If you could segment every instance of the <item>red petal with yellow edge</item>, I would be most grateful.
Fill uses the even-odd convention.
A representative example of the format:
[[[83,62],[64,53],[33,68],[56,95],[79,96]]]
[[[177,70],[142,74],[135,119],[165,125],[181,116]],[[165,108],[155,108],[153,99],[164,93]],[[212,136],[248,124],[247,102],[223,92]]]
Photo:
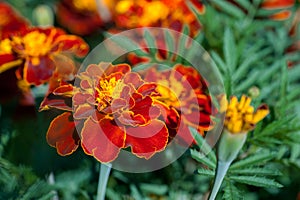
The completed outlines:
[[[109,119],[103,119],[97,123],[89,117],[84,124],[81,134],[81,143],[85,152],[90,155],[91,155],[101,162],[104,163],[112,162],[115,158],[116,159],[120,151],[120,148],[123,148],[125,144],[125,133],[122,127],[118,127],[114,122]]]
[[[127,64],[119,64],[117,65],[112,65],[108,67],[105,71],[105,74],[108,76],[114,73],[121,72],[119,73],[125,74],[131,71],[129,70],[131,69],[129,65]]]
[[[145,118],[141,115],[134,115],[134,113],[130,111],[123,111],[119,117],[118,116],[118,120],[123,124],[121,125],[132,126],[136,126],[145,124],[147,122]]]
[[[95,76],[99,77],[103,75],[104,73],[104,72],[101,66],[101,62],[99,65],[93,64],[89,65],[86,69],[85,72],[83,72],[84,75],[87,74],[87,76],[92,77],[97,77]]]
[[[144,84],[140,87],[139,87],[137,91],[143,95],[143,96],[150,95],[157,93],[158,96],[157,90],[156,92],[157,84],[153,83],[146,83]]]
[[[164,123],[159,120],[152,120],[149,124],[145,126],[129,127],[126,128],[126,147],[130,146],[132,150],[132,153],[139,157],[147,159],[150,159],[155,153],[163,151],[166,148],[168,141],[169,134],[167,129]]]
[[[33,58],[28,58],[30,59],[26,60],[23,72],[24,79],[29,83],[35,85],[39,85],[46,81],[51,77],[53,72],[55,69],[55,65],[53,61],[46,56],[42,57],[39,57],[37,58],[39,63],[35,64],[36,61],[33,61]]]
[[[82,104],[84,105],[79,105],[75,110],[73,115],[75,119],[86,119],[91,116],[95,111],[96,113],[96,111],[95,107],[92,106],[88,104]]]
[[[46,137],[47,141],[49,144],[57,149],[58,154],[63,155],[68,155],[73,153],[78,147],[80,140],[75,129],[75,122],[70,120],[71,114],[70,112],[65,112],[54,119],[51,123],[48,130]]]
[[[9,62],[16,60],[16,57],[12,54],[1,54],[0,57],[0,71],[1,69],[1,65],[2,65]]]
[[[41,104],[40,103],[39,111],[47,110],[51,108],[55,108],[60,110],[71,111],[72,111],[72,104],[70,98],[65,98],[60,96],[56,96],[52,94],[50,94],[46,97],[45,97]]]
[[[58,47],[57,51],[61,52],[62,51],[71,52],[69,53],[74,53],[76,56],[81,57],[85,56],[88,52],[89,51],[89,47],[87,43],[86,43],[79,37],[72,35],[59,35],[55,40],[55,42],[54,49],[56,45]]]
[[[158,117],[159,114],[160,116],[160,109],[157,107],[152,105],[153,101],[151,97],[149,96],[143,97],[139,94],[135,93],[132,95],[134,103],[133,109],[132,107],[131,110],[134,114],[135,115],[142,115],[147,121],[154,118]]]
[[[73,96],[73,89],[74,89],[72,85],[70,84],[66,85],[64,85],[57,88],[53,91],[54,96],[55,95],[59,95],[71,97]]]

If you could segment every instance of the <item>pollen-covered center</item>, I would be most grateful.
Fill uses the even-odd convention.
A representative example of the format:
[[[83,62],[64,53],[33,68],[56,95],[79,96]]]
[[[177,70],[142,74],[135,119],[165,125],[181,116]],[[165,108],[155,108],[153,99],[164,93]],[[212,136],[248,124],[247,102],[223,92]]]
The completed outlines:
[[[237,97],[232,97],[227,109],[225,123],[226,128],[232,133],[239,133],[246,132],[250,130],[254,127],[256,123],[263,119],[268,113],[268,109],[264,108],[260,108],[255,113],[253,106],[250,105],[251,101],[251,98],[244,96],[243,95],[239,103]]]
[[[51,37],[47,37],[47,35],[38,31],[34,31],[27,34],[23,37],[15,37],[13,38],[13,42],[17,45],[22,45],[24,49],[24,53],[28,56],[35,57],[46,55],[51,49],[52,44],[52,39]]]
[[[121,80],[118,80],[114,77],[113,77],[109,79],[101,79],[97,88],[96,89],[96,101],[98,104],[98,109],[101,110],[105,108],[111,104],[112,99],[116,99],[116,98],[120,97],[120,94],[123,87],[123,82],[122,84]]]

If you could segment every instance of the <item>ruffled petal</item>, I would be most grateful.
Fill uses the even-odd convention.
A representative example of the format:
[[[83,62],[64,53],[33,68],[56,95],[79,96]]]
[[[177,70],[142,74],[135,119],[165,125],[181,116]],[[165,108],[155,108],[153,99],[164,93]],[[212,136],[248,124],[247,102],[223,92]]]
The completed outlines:
[[[96,109],[92,106],[88,104],[83,104],[81,105],[80,105],[75,109],[74,114],[75,115],[73,115],[75,119],[86,119],[92,115],[93,115],[94,112],[96,112]]]
[[[83,41],[80,37],[72,35],[59,35],[55,40],[55,45],[53,46],[57,46],[57,51],[61,52],[63,51],[73,53],[77,56],[79,57],[83,57],[84,56],[88,53],[89,49],[89,48],[88,44]]]
[[[155,153],[163,151],[166,148],[168,141],[169,134],[167,129],[164,123],[159,120],[152,120],[149,124],[145,126],[129,127],[126,128],[126,147],[131,147],[132,151],[132,153],[139,157],[147,159],[150,159]]]
[[[71,114],[70,112],[65,112],[54,119],[51,123],[47,132],[46,139],[49,144],[57,149],[58,154],[63,155],[63,156],[71,154],[78,148],[80,139],[75,130],[75,125],[74,121],[70,120]]]
[[[120,151],[120,148],[123,148],[125,144],[125,133],[123,128],[118,126],[112,120],[104,118],[98,122],[96,122],[89,117],[84,124],[81,134],[82,145],[84,150],[87,154],[91,155],[101,162],[104,163],[112,162],[115,158],[116,159]]]

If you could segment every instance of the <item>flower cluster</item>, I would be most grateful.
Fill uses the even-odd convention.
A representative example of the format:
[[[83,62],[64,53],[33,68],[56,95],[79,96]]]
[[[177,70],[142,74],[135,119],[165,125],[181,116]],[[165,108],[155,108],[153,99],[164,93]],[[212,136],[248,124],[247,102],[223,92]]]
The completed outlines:
[[[187,128],[188,124],[194,127],[202,134],[211,127],[212,122],[210,118],[211,110],[210,99],[208,95],[204,93],[206,87],[195,69],[190,67],[176,66],[172,72],[161,72],[150,69],[143,78],[135,72],[131,71],[130,66],[126,64],[112,65],[108,63],[101,63],[97,65],[91,63],[86,70],[78,75],[79,87],[68,84],[63,84],[54,90],[52,94],[47,97],[42,105],[41,109],[57,108],[66,111],[53,120],[48,130],[47,140],[50,145],[57,148],[58,154],[63,155],[69,155],[78,148],[80,141],[82,147],[86,154],[91,155],[101,162],[111,162],[117,157],[121,149],[130,147],[133,154],[141,158],[149,159],[156,153],[164,150],[169,142],[178,134],[181,139],[190,145],[193,140]],[[72,97],[73,107],[66,102]],[[183,90],[189,86],[191,90]]]
[[[75,34],[82,35],[86,35],[90,34],[94,32],[103,25],[103,21],[98,13],[96,2],[96,0],[87,0],[83,1],[79,0],[62,0],[64,1],[60,1],[57,5],[57,11],[56,13],[58,22],[64,27],[71,32]]]
[[[241,98],[240,102],[239,103],[237,97],[233,96],[231,99],[226,112],[225,126],[227,130],[231,133],[235,134],[240,133],[246,133],[251,130],[255,128],[255,124],[257,123],[267,116],[269,112],[267,105],[263,104],[254,112],[254,108],[250,104],[251,102],[251,98],[244,95]]]

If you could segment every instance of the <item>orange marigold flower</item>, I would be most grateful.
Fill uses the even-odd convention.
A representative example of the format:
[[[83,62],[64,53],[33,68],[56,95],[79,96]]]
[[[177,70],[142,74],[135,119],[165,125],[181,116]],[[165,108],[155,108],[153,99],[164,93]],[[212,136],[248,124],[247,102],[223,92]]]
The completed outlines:
[[[238,100],[236,96],[231,97],[231,99],[227,108],[225,122],[225,127],[229,132],[233,134],[242,133],[246,133],[249,131],[254,129],[256,124],[260,121],[266,116],[268,115],[269,111],[268,106],[264,104],[259,107],[254,112],[254,108],[250,105],[251,101],[251,98],[244,95],[241,98],[240,102],[238,102]]]
[[[55,28],[48,28],[44,29],[40,28],[31,28],[21,33],[15,34],[9,39],[2,40],[0,44],[0,55],[6,61],[0,63],[0,73],[15,66],[19,66],[16,72],[17,77],[19,80],[23,80],[29,85],[39,85],[50,80],[53,74],[57,73],[61,74],[61,77],[73,79],[74,63],[70,57],[66,53],[80,57],[86,55],[89,49],[88,45],[79,37],[72,35],[67,35],[63,30]]]
[[[0,2],[0,39],[8,38],[11,34],[15,32],[24,30],[28,26],[28,22],[23,18],[17,14],[13,8],[8,4],[4,2]]]
[[[211,118],[212,112],[213,114],[211,99],[207,92],[207,85],[195,68],[184,66],[178,63],[172,70],[162,71],[158,71],[155,69],[150,69],[147,73],[145,79],[147,81],[152,81],[158,84],[157,90],[160,95],[155,98],[157,101],[162,102],[170,109],[170,113],[177,113],[178,117],[177,119],[175,114],[168,115],[167,125],[174,137],[176,134],[186,141],[192,141],[190,132],[188,126],[195,128],[202,135],[212,128],[213,122]],[[182,125],[180,122],[179,117],[183,123]],[[178,129],[180,124],[180,130]]]
[[[82,35],[88,35],[94,32],[102,26],[105,24],[99,15],[97,9],[96,0],[62,0],[64,1],[60,1],[57,5],[57,12],[56,12],[58,23],[60,24],[71,32],[75,34]]]
[[[49,100],[50,106],[65,110],[72,109],[73,116],[68,112],[61,115],[52,122],[48,130],[47,139],[49,144],[56,147],[59,153],[65,155],[72,153],[78,146],[77,138],[73,138],[74,130],[75,126],[79,132],[82,147],[86,154],[94,156],[99,162],[111,162],[117,157],[121,149],[130,147],[133,154],[142,158],[149,159],[156,153],[164,150],[168,142],[169,133],[162,116],[163,112],[159,102],[155,102],[154,96],[158,95],[156,83],[143,81],[137,73],[131,72],[129,65],[125,64],[115,65],[115,66],[105,63],[101,63],[98,65],[89,65],[86,70],[78,75],[79,80],[79,87],[73,87],[69,85],[63,85],[54,90],[53,95],[56,96]],[[73,108],[66,106],[65,98],[72,96]],[[64,122],[71,125],[67,134],[65,128],[59,129]]]
[[[124,0],[120,1],[117,1],[115,5],[112,10],[113,18],[117,26],[121,28],[132,28],[153,26],[170,28],[177,31],[181,31],[184,24],[188,25],[193,35],[199,31],[200,25],[196,18],[187,5],[187,2],[182,0],[177,0],[173,1],[167,0],[160,1],[156,0]],[[204,5],[200,1],[192,0],[191,3],[198,9],[199,13],[203,13],[205,9]]]

